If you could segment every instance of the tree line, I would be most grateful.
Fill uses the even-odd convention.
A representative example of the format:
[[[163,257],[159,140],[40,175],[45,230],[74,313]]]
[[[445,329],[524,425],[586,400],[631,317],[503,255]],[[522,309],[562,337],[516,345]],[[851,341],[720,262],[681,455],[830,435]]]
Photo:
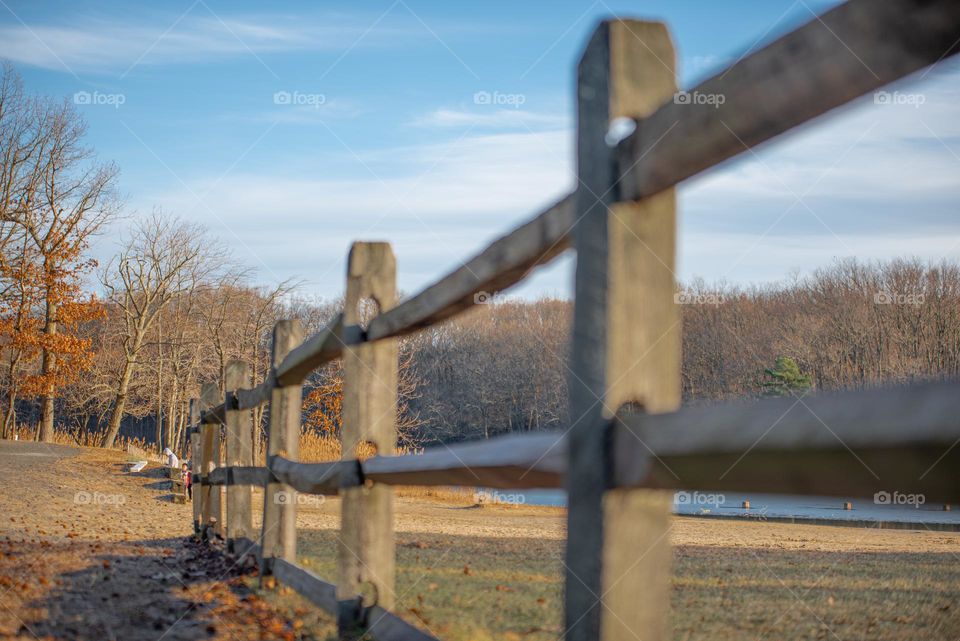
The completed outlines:
[[[158,209],[127,223],[116,255],[101,265],[91,258],[90,247],[98,235],[119,222],[124,206],[116,191],[117,166],[99,161],[84,141],[85,125],[70,103],[28,94],[14,70],[6,66],[0,84],[0,395],[3,438],[27,426],[37,439],[52,440],[56,431],[71,433],[79,442],[112,447],[131,421],[147,419],[156,445],[178,446],[189,423],[189,401],[206,381],[223,388],[223,369],[232,358],[249,363],[251,388],[269,376],[271,331],[278,318],[299,318],[309,333],[319,331],[342,307],[342,300],[311,299],[293,280],[269,287],[254,286],[252,272],[233,260],[228,250],[200,226]],[[950,260],[932,264],[909,258],[867,264],[851,258],[781,284],[747,287],[693,281],[674,296],[682,322],[683,393],[686,402],[860,387],[925,378],[955,377],[960,367],[960,265]],[[509,301],[496,296],[467,313],[400,340],[400,426],[404,445],[464,440],[568,426],[567,387],[572,304],[567,300]],[[335,437],[340,428],[343,380],[340,363],[331,363],[314,373],[304,385],[304,429]],[[264,408],[254,411],[255,447],[261,449],[268,417]]]
[[[849,258],[787,282],[751,287],[709,284],[699,280],[678,289],[675,298],[682,324],[682,379],[684,404],[860,388],[930,379],[955,378],[960,374],[960,264],[952,260],[933,264],[912,258],[868,263]],[[415,347],[414,373],[419,393],[409,406],[422,417],[421,437],[441,441],[477,438],[508,432],[569,426],[566,386],[570,373],[567,354],[572,317],[572,302],[546,299],[539,301],[481,305],[464,315],[409,339]]]

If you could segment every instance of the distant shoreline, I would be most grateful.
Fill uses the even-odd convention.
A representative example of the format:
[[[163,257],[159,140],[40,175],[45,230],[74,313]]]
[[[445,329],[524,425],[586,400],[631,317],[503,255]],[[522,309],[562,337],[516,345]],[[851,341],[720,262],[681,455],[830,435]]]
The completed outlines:
[[[816,497],[743,493],[744,497],[750,497],[751,508],[740,507],[742,499],[731,501],[721,494],[704,494],[697,492],[678,492],[685,495],[673,503],[674,515],[704,518],[715,518],[745,521],[766,521],[792,524],[829,525],[863,528],[921,530],[960,532],[960,514],[948,511],[877,504],[865,499],[852,499],[850,510],[843,510],[841,499],[830,497]],[[503,497],[519,497],[523,504],[533,507],[565,508],[565,493],[561,490],[515,490]],[[495,490],[491,496],[497,497]],[[512,502],[504,499],[505,504]]]
[[[862,528],[908,530],[923,530],[945,532],[960,532],[960,523],[879,520],[867,519],[840,519],[817,517],[789,516],[772,516],[744,514],[729,514],[707,513],[703,514],[687,513],[673,513],[678,517],[706,519],[722,519],[739,521],[762,522],[766,521],[771,522],[804,525],[820,525]]]

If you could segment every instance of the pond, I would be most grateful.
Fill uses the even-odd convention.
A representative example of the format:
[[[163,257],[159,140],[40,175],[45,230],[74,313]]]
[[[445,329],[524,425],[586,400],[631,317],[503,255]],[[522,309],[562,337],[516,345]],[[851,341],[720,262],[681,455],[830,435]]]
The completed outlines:
[[[834,497],[779,495],[760,493],[728,493],[689,491],[679,491],[674,494],[673,506],[675,514],[705,516],[735,516],[777,519],[860,521],[927,524],[948,524],[960,527],[960,506],[953,506],[955,510],[945,511],[943,504],[928,504],[922,496],[880,492],[872,499],[845,499]],[[489,502],[512,503],[561,507],[566,505],[566,491],[550,489],[514,490],[488,490],[477,490]],[[744,501],[749,501],[749,508],[744,507]],[[849,501],[850,509],[843,507]]]

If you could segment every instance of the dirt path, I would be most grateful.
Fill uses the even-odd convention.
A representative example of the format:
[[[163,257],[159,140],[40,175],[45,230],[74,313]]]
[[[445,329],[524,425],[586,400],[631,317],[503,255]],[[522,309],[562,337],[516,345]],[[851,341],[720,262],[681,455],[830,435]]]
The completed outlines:
[[[251,590],[250,570],[218,552],[192,542],[191,506],[172,503],[162,471],[153,466],[136,475],[127,473],[122,453],[93,450],[74,450],[37,444],[3,442],[0,446],[0,503],[3,515],[0,524],[0,638],[16,639],[180,641],[190,639],[270,639],[316,638],[300,616],[307,611],[277,612]],[[324,631],[330,628],[324,620],[319,624]]]

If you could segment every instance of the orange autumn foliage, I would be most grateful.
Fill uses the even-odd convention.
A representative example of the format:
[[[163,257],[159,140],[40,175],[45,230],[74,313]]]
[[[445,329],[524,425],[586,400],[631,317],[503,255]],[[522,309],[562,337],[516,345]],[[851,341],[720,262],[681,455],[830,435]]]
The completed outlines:
[[[343,377],[342,362],[336,362],[321,371],[318,382],[304,397],[302,405],[304,416],[304,432],[318,434],[323,438],[339,439],[343,412]],[[418,382],[414,375],[412,365],[412,355],[408,353],[401,356],[398,368],[399,373],[396,424],[398,432],[398,446],[414,449],[418,444],[414,431],[421,423],[419,416],[411,410],[410,401],[417,397],[416,393]]]
[[[341,375],[337,374],[327,378],[322,384],[312,389],[305,397],[303,401],[303,406],[305,410],[304,425],[308,430],[313,430],[325,435],[334,436],[338,435],[342,419],[343,389],[343,380]]]
[[[80,336],[82,324],[105,317],[104,307],[94,296],[82,293],[82,277],[96,266],[95,260],[82,260],[81,255],[86,248],[85,243],[77,243],[43,260],[39,254],[26,249],[14,259],[0,262],[0,279],[11,284],[10,291],[0,301],[0,340],[5,348],[19,354],[19,361],[26,367],[46,352],[55,356],[52,367],[45,373],[39,370],[20,377],[19,394],[25,397],[35,397],[54,393],[57,388],[76,380],[79,375],[92,367],[94,356],[91,339]],[[51,311],[50,318],[57,328],[56,334],[46,330],[48,306]]]

